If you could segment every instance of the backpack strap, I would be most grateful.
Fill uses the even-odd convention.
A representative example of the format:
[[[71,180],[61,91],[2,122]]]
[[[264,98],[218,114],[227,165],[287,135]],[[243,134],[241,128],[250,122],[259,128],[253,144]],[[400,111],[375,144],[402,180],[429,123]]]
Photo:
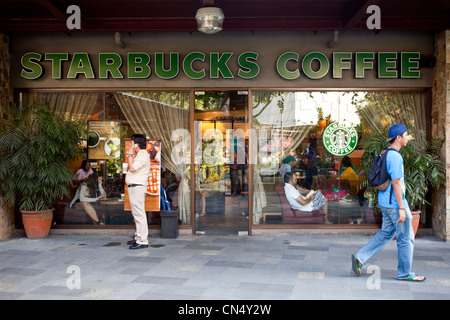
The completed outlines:
[[[393,192],[392,179],[391,180],[391,186],[390,195],[389,204],[392,204],[392,196]],[[397,151],[395,152],[399,153],[396,149],[392,148],[387,148],[389,147],[385,148],[386,152],[391,151],[389,150]],[[386,161],[387,159],[387,154],[386,156]]]
[[[392,181],[391,179],[391,184],[390,197],[389,204],[392,204],[392,200],[393,188]]]

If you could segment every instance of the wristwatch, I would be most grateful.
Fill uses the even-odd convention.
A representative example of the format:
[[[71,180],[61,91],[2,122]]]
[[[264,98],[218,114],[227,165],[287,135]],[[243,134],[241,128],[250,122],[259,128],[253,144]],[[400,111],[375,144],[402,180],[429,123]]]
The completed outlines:
[[[128,157],[133,157],[133,155],[132,154],[128,154]]]

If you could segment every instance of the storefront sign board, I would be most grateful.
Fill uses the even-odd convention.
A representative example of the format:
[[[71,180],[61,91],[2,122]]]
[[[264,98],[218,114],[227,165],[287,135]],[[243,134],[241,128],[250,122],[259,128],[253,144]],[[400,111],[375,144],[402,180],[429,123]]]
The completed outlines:
[[[212,36],[184,33],[134,33],[123,37],[126,48],[117,48],[112,38],[100,33],[74,33],[69,36],[64,34],[22,35],[16,37],[13,44],[12,83],[15,88],[201,88],[207,87],[278,88],[420,88],[432,86],[432,67],[421,64],[421,59],[433,57],[434,43],[433,33],[424,32],[382,32],[376,35],[372,32],[341,32],[339,42],[331,49],[327,45],[333,32],[272,32],[239,33],[225,32]]]

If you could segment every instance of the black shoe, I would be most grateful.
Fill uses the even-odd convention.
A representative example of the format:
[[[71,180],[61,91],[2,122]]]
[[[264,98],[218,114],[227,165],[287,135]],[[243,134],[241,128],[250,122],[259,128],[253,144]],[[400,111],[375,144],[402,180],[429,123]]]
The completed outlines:
[[[132,245],[136,244],[136,240],[134,239],[133,239],[129,241],[128,240],[127,245]]]
[[[139,249],[148,248],[148,245],[141,244],[137,243],[134,243],[136,244],[130,246],[129,249]]]

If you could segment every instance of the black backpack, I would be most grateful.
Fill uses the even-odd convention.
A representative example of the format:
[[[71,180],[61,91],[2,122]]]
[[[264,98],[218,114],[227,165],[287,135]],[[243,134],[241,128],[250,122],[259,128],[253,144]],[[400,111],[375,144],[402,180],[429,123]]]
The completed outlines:
[[[387,189],[389,185],[391,180],[390,176],[387,171],[387,167],[386,160],[388,152],[392,150],[398,152],[396,149],[386,147],[388,148],[384,149],[376,156],[372,166],[369,173],[368,182],[370,186],[375,187],[378,191],[383,191]],[[392,187],[391,189],[391,193],[390,197],[392,197]],[[391,198],[390,201],[391,203]]]

